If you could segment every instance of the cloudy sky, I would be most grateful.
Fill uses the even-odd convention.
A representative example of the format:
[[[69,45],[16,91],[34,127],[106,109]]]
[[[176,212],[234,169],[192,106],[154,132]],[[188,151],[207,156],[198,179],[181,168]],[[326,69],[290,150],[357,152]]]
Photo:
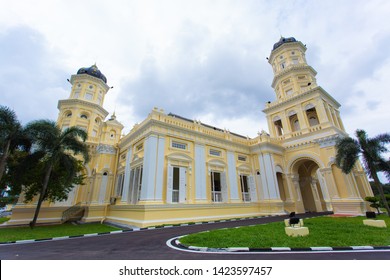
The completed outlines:
[[[262,109],[267,101],[276,99],[271,84],[273,76],[271,67],[265,58],[269,55],[273,45],[281,36],[288,37],[293,36],[307,45],[307,62],[316,69],[318,83],[342,104],[341,113],[348,133],[352,134],[358,128],[364,128],[371,136],[389,131],[390,105],[388,82],[390,75],[390,58],[388,49],[390,45],[390,1],[329,0],[325,1],[263,1],[259,0],[227,1],[166,1],[122,1],[116,0],[68,1],[7,1],[1,2],[0,17],[0,104],[13,108],[23,123],[36,119],[47,118],[55,120],[58,114],[57,105],[58,100],[68,98],[71,86],[66,80],[80,68],[90,66],[95,63],[107,77],[109,86],[115,87],[106,95],[105,108],[112,113],[115,109],[118,120],[124,124],[127,133],[136,122],[141,122],[154,107],[232,131],[252,138],[262,129],[268,130]]]

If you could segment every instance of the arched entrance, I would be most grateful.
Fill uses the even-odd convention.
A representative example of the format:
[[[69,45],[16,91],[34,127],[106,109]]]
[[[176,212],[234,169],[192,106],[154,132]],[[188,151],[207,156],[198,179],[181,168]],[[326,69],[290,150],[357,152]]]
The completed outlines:
[[[295,189],[297,198],[296,202],[297,206],[296,208],[300,210],[299,212],[321,212],[326,210],[326,205],[320,184],[321,182],[318,177],[318,172],[319,166],[314,160],[305,158],[306,159],[300,159],[295,162],[292,167],[292,172],[297,181],[295,183],[296,187]]]

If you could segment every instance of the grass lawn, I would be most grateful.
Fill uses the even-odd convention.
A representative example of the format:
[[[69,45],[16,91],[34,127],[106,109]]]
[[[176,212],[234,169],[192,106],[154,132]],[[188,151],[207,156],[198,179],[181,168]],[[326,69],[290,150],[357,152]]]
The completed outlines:
[[[180,239],[181,243],[188,246],[194,246],[214,248],[241,247],[257,248],[278,247],[332,247],[355,246],[386,246],[390,245],[390,218],[381,214],[377,219],[384,219],[389,228],[377,228],[363,225],[363,221],[366,217],[319,217],[304,220],[304,226],[309,228],[309,235],[304,237],[290,237],[285,234],[284,222],[279,222],[262,225],[251,226],[229,229],[223,229],[189,235]]]
[[[79,225],[67,224],[44,226],[37,226],[32,229],[29,227],[20,227],[4,228],[0,228],[0,242],[15,241],[20,240],[41,239],[54,237],[71,236],[86,234],[91,233],[98,233],[119,230],[118,228],[98,223],[94,224],[83,224]]]

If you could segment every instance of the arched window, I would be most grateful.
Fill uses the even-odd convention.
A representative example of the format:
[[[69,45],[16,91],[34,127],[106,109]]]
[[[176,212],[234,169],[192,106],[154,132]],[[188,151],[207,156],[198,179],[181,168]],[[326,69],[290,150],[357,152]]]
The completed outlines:
[[[297,115],[298,114],[294,111],[290,111],[288,114],[291,128],[293,132],[295,131],[299,131],[300,129],[299,121]]]
[[[273,120],[275,128],[276,131],[278,136],[282,136],[283,134],[283,127],[280,117],[276,116]]]
[[[309,122],[310,126],[314,126],[319,124],[318,120],[315,116],[311,116],[310,118],[309,116]]]
[[[87,115],[86,114],[82,114],[81,113],[80,118],[84,119],[88,119]]]
[[[309,121],[309,125],[311,126],[315,126],[319,124],[319,121],[318,116],[316,110],[316,109],[313,104],[309,104],[305,106],[306,114]]]

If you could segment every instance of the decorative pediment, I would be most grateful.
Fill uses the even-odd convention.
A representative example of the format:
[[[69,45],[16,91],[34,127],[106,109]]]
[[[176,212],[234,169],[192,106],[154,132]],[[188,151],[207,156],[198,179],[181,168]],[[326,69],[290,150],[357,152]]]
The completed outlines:
[[[226,165],[225,162],[221,161],[223,160],[215,159],[211,159],[213,160],[209,160],[208,163],[209,166],[223,167],[223,169]]]
[[[174,153],[167,155],[167,159],[173,161],[190,162],[192,161],[192,158],[189,156],[185,154],[181,153]]]
[[[244,172],[248,173],[249,172],[250,174],[251,170],[251,167],[247,164],[242,164],[238,166],[237,165],[237,170],[240,172]]]

